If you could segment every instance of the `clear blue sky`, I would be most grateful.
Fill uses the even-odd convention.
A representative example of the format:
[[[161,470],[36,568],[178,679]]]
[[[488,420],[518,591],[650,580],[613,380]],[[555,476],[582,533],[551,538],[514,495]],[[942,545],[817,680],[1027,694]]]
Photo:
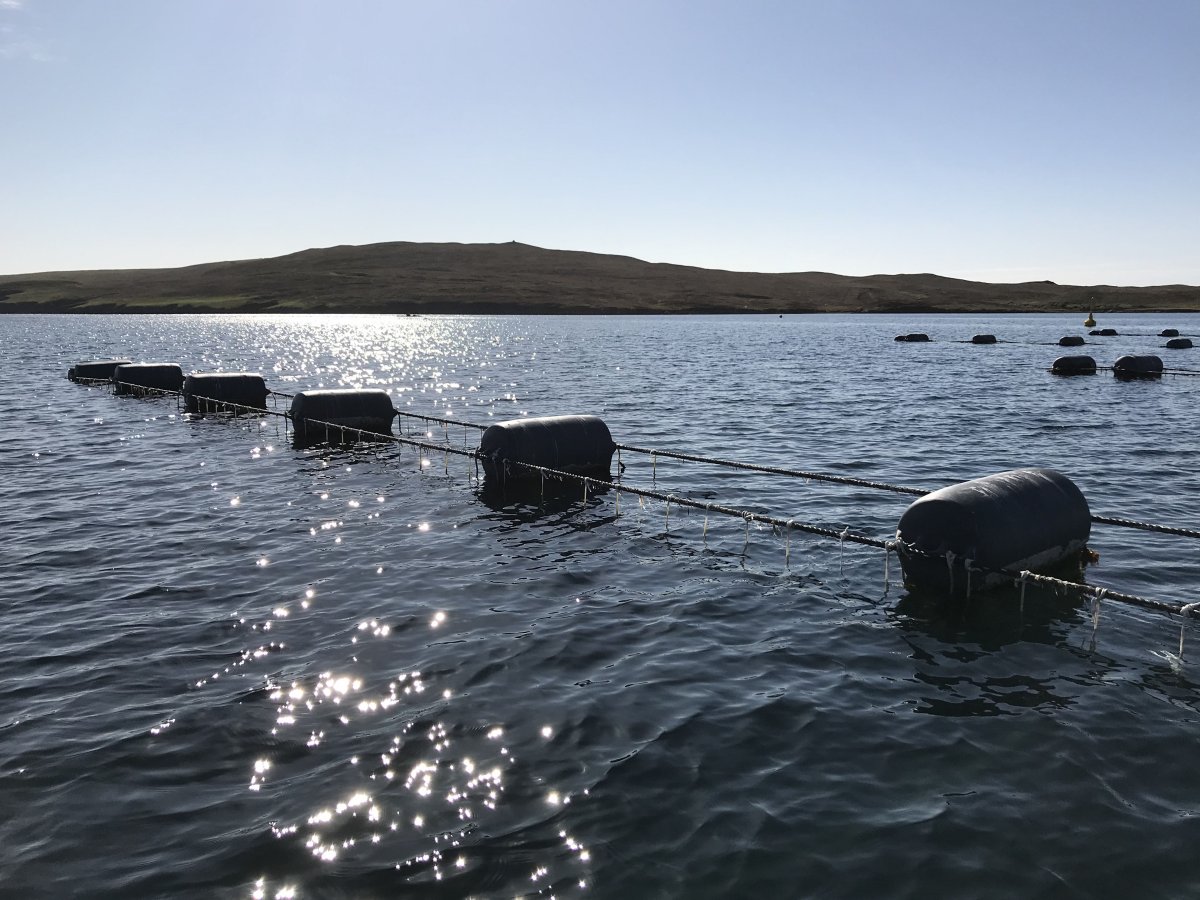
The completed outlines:
[[[390,241],[524,242],[544,247],[626,254],[647,260],[749,271],[927,272],[988,281],[1052,280],[1079,284],[1200,284],[1200,0],[596,0],[0,0],[0,273],[89,268],[151,267],[277,255],[310,247]]]

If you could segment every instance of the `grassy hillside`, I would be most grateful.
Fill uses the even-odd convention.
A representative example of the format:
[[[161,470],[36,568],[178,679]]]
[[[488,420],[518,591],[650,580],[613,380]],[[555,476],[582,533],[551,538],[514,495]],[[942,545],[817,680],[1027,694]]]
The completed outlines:
[[[780,274],[741,273],[645,262],[628,257],[543,249],[521,244],[428,244],[395,242],[308,250],[276,258],[212,263],[172,269],[76,271],[0,277],[0,312],[237,312],[444,313],[789,312],[1117,311],[1200,310],[1200,287],[1179,285],[1152,287],[1069,286],[1046,282],[987,284],[925,274],[854,277],[815,272]]]

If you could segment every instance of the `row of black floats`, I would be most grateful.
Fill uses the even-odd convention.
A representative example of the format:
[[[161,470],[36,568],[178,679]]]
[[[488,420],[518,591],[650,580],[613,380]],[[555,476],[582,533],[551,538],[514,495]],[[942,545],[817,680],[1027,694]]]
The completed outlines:
[[[1118,358],[1112,366],[1113,375],[1119,380],[1129,380],[1161,378],[1164,368],[1162,359],[1155,355],[1126,355]],[[1091,355],[1070,355],[1057,358],[1050,369],[1053,374],[1066,376],[1081,375],[1096,375],[1098,368],[1096,361]]]
[[[1009,582],[1022,570],[1043,571],[1065,567],[1080,573],[1092,521],[1086,498],[1067,477],[1048,469],[1018,469],[953,485],[920,497],[899,520],[896,545],[908,588],[953,598]],[[503,490],[542,489],[548,482],[577,490],[581,479],[593,479],[597,491],[609,485],[615,444],[604,420],[590,414],[508,420],[494,424],[482,431],[479,449],[473,454],[482,464],[490,487]],[[247,373],[194,373],[184,377],[178,365],[105,360],[77,363],[68,376],[77,381],[110,381],[123,393],[183,393],[190,413],[264,408],[269,392],[260,375]],[[396,411],[386,390],[305,390],[292,397],[290,419],[301,442],[369,440],[390,435]]]
[[[253,373],[192,373],[185,377],[179,365],[168,363],[138,363],[125,359],[81,361],[68,371],[68,379],[79,382],[111,382],[116,394],[133,395],[182,394],[188,413],[199,414],[218,412],[265,410],[269,391],[261,375]]]

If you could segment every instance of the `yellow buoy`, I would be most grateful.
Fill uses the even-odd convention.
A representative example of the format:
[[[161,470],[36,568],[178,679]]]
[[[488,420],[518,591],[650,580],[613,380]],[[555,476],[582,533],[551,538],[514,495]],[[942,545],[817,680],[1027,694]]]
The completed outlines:
[[[1083,322],[1085,326],[1090,328],[1096,326],[1096,321],[1094,318],[1093,314],[1089,312],[1087,319]]]

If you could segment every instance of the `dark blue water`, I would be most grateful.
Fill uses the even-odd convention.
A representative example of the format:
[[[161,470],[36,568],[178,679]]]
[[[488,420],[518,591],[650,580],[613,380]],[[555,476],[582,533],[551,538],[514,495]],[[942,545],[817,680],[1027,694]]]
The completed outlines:
[[[403,409],[477,422],[575,411],[603,415],[617,440],[929,488],[1021,465],[1053,466],[1076,480],[1096,512],[1198,528],[1197,378],[1138,383],[1049,376],[1058,336],[1085,331],[1076,316],[549,318],[3,316],[0,457],[6,525],[0,564],[0,895],[18,897],[1078,897],[1191,896],[1199,890],[1200,778],[1197,774],[1199,627],[1179,658],[1180,620],[1104,602],[1099,613],[1064,596],[976,598],[963,610],[918,601],[884,580],[883,552],[795,534],[790,538],[704,515],[613,495],[485,503],[470,460],[398,447],[294,450],[278,421],[189,420],[171,400],[121,399],[62,377],[75,360],[112,355],[179,362],[186,370],[260,370],[278,391],[338,385],[387,387]],[[908,497],[625,455],[625,481],[888,538]],[[1174,603],[1200,600],[1200,548],[1186,540],[1097,526],[1089,580]],[[1200,316],[1105,316],[1100,324],[1128,333],[1087,347],[1103,366],[1125,352],[1160,352],[1170,365],[1200,371],[1200,356],[1157,349],[1162,326],[1200,334]],[[476,431],[433,428],[432,438],[472,446]],[[983,330],[1012,342],[988,347],[956,342]],[[896,332],[928,331],[930,345],[893,343]]]

